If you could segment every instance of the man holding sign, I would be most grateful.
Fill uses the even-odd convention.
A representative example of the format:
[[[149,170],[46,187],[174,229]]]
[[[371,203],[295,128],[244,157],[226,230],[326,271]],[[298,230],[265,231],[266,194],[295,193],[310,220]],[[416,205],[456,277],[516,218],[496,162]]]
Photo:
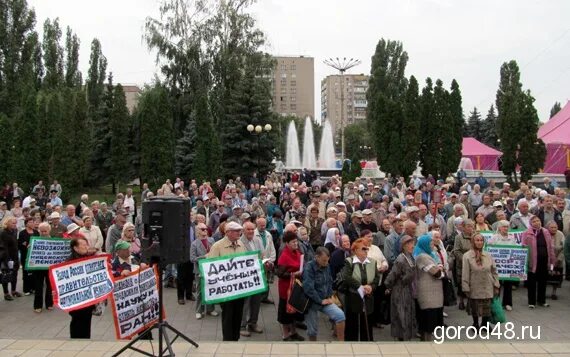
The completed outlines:
[[[224,302],[220,304],[222,311],[222,325],[223,341],[238,341],[240,337],[240,327],[243,314],[244,298],[239,298],[233,300]],[[231,222],[226,225],[226,236],[222,239],[214,244],[210,250],[207,257],[212,258],[220,257],[247,252],[240,238],[243,227],[239,224],[235,222]],[[209,272],[205,272],[205,274],[201,274],[203,279],[208,279]]]

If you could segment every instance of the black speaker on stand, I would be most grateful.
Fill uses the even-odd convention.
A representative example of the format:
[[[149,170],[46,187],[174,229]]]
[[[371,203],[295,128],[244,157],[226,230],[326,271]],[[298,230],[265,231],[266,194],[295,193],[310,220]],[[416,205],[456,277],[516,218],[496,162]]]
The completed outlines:
[[[175,356],[171,345],[180,337],[196,347],[198,347],[197,343],[170,325],[163,318],[163,271],[167,264],[182,263],[190,259],[190,199],[171,196],[157,196],[143,203],[142,209],[144,228],[144,236],[141,242],[143,258],[158,265],[159,279],[159,321],[127,344],[113,356],[118,356],[129,348],[146,356],[157,357],[170,357]],[[158,356],[134,347],[138,341],[148,339],[153,329],[158,329]],[[172,341],[167,333],[167,329],[174,333]]]

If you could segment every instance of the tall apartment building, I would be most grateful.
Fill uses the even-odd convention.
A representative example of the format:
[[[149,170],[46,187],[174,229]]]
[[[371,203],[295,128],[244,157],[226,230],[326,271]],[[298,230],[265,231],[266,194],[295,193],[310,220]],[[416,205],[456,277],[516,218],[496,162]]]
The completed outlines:
[[[307,116],[314,118],[315,109],[314,92],[314,58],[302,56],[296,57],[279,57],[275,56],[276,66],[274,70],[272,83],[273,111],[283,115],[291,115],[303,118]]]
[[[366,119],[367,107],[366,93],[368,88],[369,76],[362,74],[344,74],[344,108],[341,108],[341,75],[330,75],[321,81],[321,121],[329,120],[333,128],[333,133],[338,134],[341,128],[341,109],[344,113],[344,126]]]

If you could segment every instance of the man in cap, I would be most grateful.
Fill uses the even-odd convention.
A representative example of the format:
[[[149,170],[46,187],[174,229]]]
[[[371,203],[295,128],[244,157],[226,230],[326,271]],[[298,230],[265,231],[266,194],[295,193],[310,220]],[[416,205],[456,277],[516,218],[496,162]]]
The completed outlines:
[[[113,254],[115,245],[120,239],[122,235],[122,231],[123,227],[127,221],[126,216],[127,218],[127,213],[123,210],[118,210],[115,219],[115,223],[108,228],[105,244],[105,251],[110,254]]]
[[[366,229],[371,231],[372,233],[376,233],[378,230],[376,223],[374,222],[373,221],[372,215],[373,213],[371,209],[364,209],[362,212],[363,217],[360,225],[360,229],[361,231]]]
[[[252,295],[245,298],[241,323],[240,335],[246,337],[250,337],[252,332],[257,333],[261,333],[264,331],[257,325],[261,305],[261,301],[265,293],[260,293],[258,294]],[[264,259],[262,252],[264,252],[264,248],[263,243],[260,238],[255,235],[255,231],[256,227],[254,223],[250,222],[245,222],[243,226],[243,234],[240,239],[247,252],[260,251],[260,258]]]
[[[240,337],[241,322],[243,314],[244,298],[237,299],[220,303],[222,310],[222,327],[223,341],[238,341]],[[226,224],[226,232],[224,237],[213,245],[208,254],[208,258],[214,258],[246,252],[246,248],[240,240],[241,234],[243,227],[239,224],[235,222],[230,222]]]
[[[125,276],[142,268],[142,269],[146,268],[146,264],[138,262],[135,257],[131,255],[130,250],[131,243],[123,240],[119,240],[114,247],[115,253],[116,255],[112,262],[112,272],[115,277]]]
[[[61,218],[60,214],[58,212],[54,211],[55,212],[52,212],[48,218],[51,228],[51,236],[54,237],[63,238],[64,233],[66,233],[67,229],[67,227],[60,222],[60,218]]]
[[[349,236],[351,244],[355,241],[360,237],[361,228],[360,227],[362,222],[363,216],[361,212],[362,211],[355,211],[351,216],[351,223],[350,223],[347,231],[347,235]]]
[[[429,228],[425,222],[420,219],[419,214],[419,208],[415,206],[408,206],[406,209],[407,216],[409,221],[413,222],[415,227],[415,232],[406,232],[407,234],[412,236],[419,237],[424,234],[428,232]],[[404,226],[407,226],[406,222]]]

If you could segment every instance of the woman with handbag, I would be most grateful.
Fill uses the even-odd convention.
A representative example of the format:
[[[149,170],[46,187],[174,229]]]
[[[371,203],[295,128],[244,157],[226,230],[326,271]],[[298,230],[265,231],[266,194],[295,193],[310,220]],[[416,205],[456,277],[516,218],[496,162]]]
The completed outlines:
[[[475,233],[472,237],[472,248],[467,253],[463,255],[462,276],[462,290],[468,298],[470,310],[473,320],[473,325],[476,329],[487,325],[491,316],[491,303],[494,296],[498,296],[500,286],[497,271],[493,257],[489,254],[483,251],[484,243],[484,237],[479,233]],[[479,317],[483,318],[479,324]]]
[[[301,270],[301,259],[302,255],[300,251],[296,232],[289,231],[284,233],[283,237],[284,247],[278,261],[278,265],[276,273],[279,279],[278,284],[279,299],[278,310],[278,322],[282,325],[283,337],[283,341],[304,341],[304,338],[297,333],[295,326],[295,322],[302,322],[304,319],[304,315],[296,312],[291,313],[287,311],[287,300],[289,296],[291,288],[291,283],[296,279],[300,279],[302,275]]]
[[[548,284],[552,285],[552,291],[551,300],[557,300],[556,290],[561,287],[563,274],[564,256],[564,242],[565,240],[563,232],[560,231],[557,222],[553,220],[546,224],[546,227],[551,235],[554,252],[556,259],[552,273],[548,279]]]
[[[373,341],[372,326],[374,311],[374,291],[377,287],[380,280],[380,274],[377,268],[377,262],[373,259],[368,257],[368,253],[369,249],[364,239],[358,239],[352,245],[352,250],[353,256],[346,259],[345,264],[341,272],[343,284],[347,290],[345,312],[346,317],[345,330],[345,341]]]
[[[432,340],[432,334],[436,327],[443,326],[443,314],[444,298],[441,278],[445,277],[444,267],[439,257],[434,251],[434,246],[435,242],[432,238],[432,233],[426,233],[419,238],[413,254],[416,263],[417,277],[417,300],[420,310],[418,315],[419,329],[422,341],[428,341]]]
[[[505,220],[501,220],[497,222],[497,229],[496,231],[488,242],[488,244],[495,245],[517,245],[517,244],[513,236],[509,236],[508,231],[511,222]],[[513,302],[512,301],[512,293],[513,281],[500,281],[503,292],[502,306],[508,311],[512,311]]]
[[[415,291],[416,270],[415,263],[412,253],[415,245],[415,239],[407,234],[400,239],[401,247],[401,252],[396,259],[385,281],[386,286],[391,295],[391,336],[400,341],[410,341],[415,335],[416,330]]]

